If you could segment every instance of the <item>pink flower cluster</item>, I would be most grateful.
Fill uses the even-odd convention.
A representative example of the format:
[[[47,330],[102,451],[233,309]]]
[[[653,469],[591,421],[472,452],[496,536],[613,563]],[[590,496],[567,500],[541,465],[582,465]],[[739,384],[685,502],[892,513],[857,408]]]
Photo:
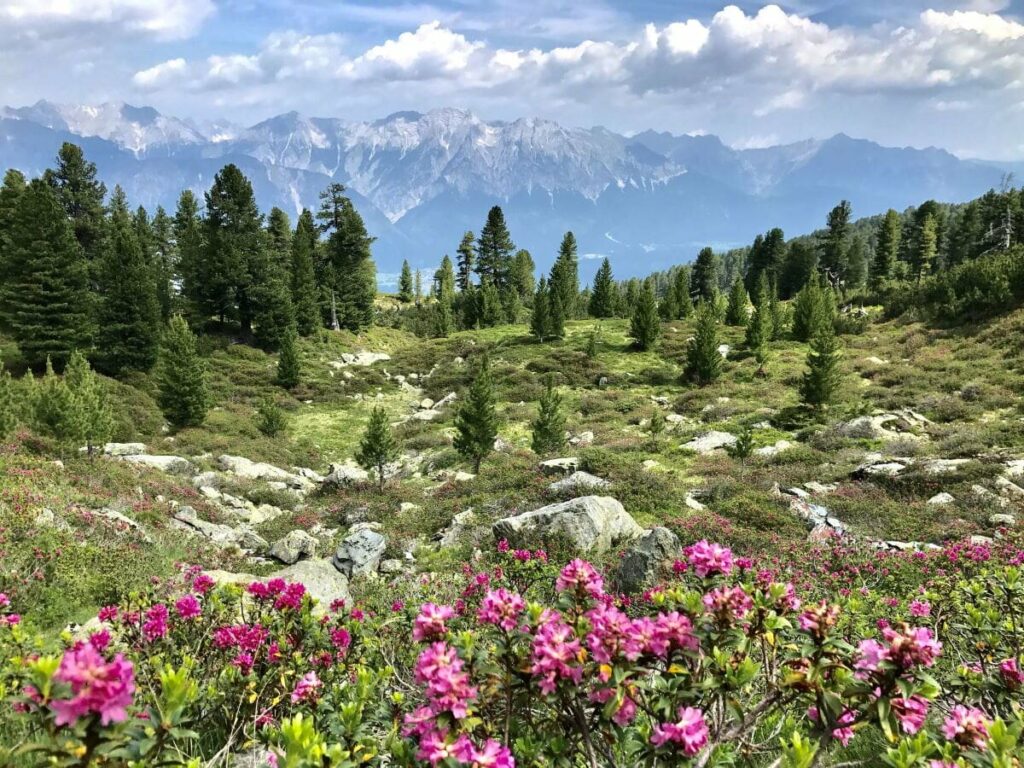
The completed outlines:
[[[447,633],[446,621],[452,619],[456,614],[452,607],[445,605],[437,605],[429,602],[421,605],[420,612],[414,621],[413,632],[413,639],[419,642],[443,638]]]
[[[883,663],[890,662],[903,671],[919,666],[931,667],[941,653],[942,644],[935,639],[930,629],[922,627],[912,628],[902,625],[899,631],[885,626],[882,630],[884,644],[872,639],[861,640],[858,647],[859,657],[855,665],[858,677],[864,679],[871,673],[877,672]]]
[[[734,564],[733,554],[731,550],[716,543],[710,543],[705,540],[700,540],[684,550],[690,564],[698,576],[702,578],[718,574],[727,575],[732,571]]]
[[[578,559],[574,559],[564,566],[556,580],[556,590],[560,592],[573,591],[590,597],[597,598],[603,595],[603,579],[593,566],[588,562]]]
[[[166,605],[159,603],[148,608],[145,614],[145,620],[142,626],[142,632],[145,639],[150,642],[157,640],[166,636],[168,632],[168,619],[169,613]]]
[[[556,611],[547,611],[541,618],[541,625],[533,639],[531,659],[531,673],[539,679],[539,689],[546,694],[553,693],[559,680],[568,680],[576,684],[580,683],[583,671],[580,660],[581,645],[579,639],[575,637],[572,627],[566,623]]]
[[[601,604],[587,613],[586,617],[590,624],[591,630],[586,637],[587,646],[596,662],[606,665],[621,659],[634,661],[644,654],[666,659],[672,650],[697,650],[698,640],[692,633],[692,624],[689,618],[677,612],[661,613],[654,617],[641,617],[633,620],[615,606]]]
[[[293,704],[298,703],[314,703],[318,700],[323,683],[319,679],[314,671],[309,671],[299,679],[291,695],[291,701]]]
[[[435,716],[443,712],[450,712],[457,720],[467,717],[469,701],[477,696],[477,690],[470,684],[469,675],[464,670],[464,666],[455,649],[443,642],[435,642],[426,648],[419,656],[414,671],[416,681],[425,686],[431,714]]]
[[[678,710],[677,714],[680,719],[676,722],[655,725],[651,738],[651,743],[657,747],[668,745],[679,747],[685,756],[693,756],[697,754],[707,745],[709,737],[708,729],[702,713],[699,709],[692,707],[683,707]]]
[[[989,736],[988,726],[991,724],[983,712],[976,708],[957,705],[952,710],[943,725],[943,734],[947,740],[954,741],[962,746],[973,747],[979,750],[984,750]]]
[[[525,600],[518,594],[502,588],[488,592],[481,602],[477,618],[482,623],[495,625],[508,632],[516,628],[518,621],[526,606]]]
[[[306,591],[305,587],[300,583],[289,583],[277,577],[266,582],[253,582],[248,585],[247,591],[260,602],[268,602],[273,600],[275,610],[297,610],[301,606],[303,597]]]
[[[417,754],[417,759],[426,761],[435,766],[450,758],[473,768],[515,768],[515,761],[509,749],[494,739],[489,739],[479,749],[466,734],[461,734],[453,741],[448,740],[447,734],[437,731],[431,731],[420,740],[420,748]]]
[[[730,623],[735,620],[743,618],[753,607],[753,599],[739,586],[723,587],[715,589],[703,596],[703,603],[707,609],[725,623]]]
[[[127,717],[127,708],[131,705],[135,689],[133,665],[119,653],[108,663],[92,644],[84,644],[66,652],[54,677],[55,681],[70,685],[71,698],[55,700],[50,705],[56,714],[55,725],[74,725],[80,717],[98,714],[102,725],[124,721]]]

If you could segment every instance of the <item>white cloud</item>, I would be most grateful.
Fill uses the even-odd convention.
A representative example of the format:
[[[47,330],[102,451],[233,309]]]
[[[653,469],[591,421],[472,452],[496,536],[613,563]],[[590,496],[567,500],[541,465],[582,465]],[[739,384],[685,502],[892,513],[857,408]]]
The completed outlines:
[[[182,38],[192,35],[215,10],[212,0],[5,0],[0,5],[0,28],[7,27],[9,32],[26,33],[43,39],[50,34],[62,34],[80,26],[95,26],[144,33],[162,39]]]
[[[175,82],[181,74],[185,73],[188,67],[186,60],[182,58],[176,58],[156,65],[147,69],[136,72],[133,77],[133,83],[140,88],[149,89],[155,89]]]
[[[467,72],[472,55],[486,46],[481,42],[471,42],[464,36],[442,27],[440,22],[434,21],[422,25],[413,32],[405,32],[395,39],[369,49],[365,53],[342,66],[340,74],[358,80],[423,80],[455,77]]]

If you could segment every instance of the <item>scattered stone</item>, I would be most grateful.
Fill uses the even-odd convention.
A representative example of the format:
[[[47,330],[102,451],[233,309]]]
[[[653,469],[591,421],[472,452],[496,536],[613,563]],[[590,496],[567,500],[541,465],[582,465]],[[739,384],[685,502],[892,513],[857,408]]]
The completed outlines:
[[[1016,518],[1013,514],[1005,513],[996,513],[991,515],[988,520],[989,524],[995,527],[1016,527]]]
[[[1000,494],[1006,497],[1015,497],[1019,499],[1024,498],[1024,488],[1021,488],[1020,486],[1004,477],[996,477],[995,484],[999,490]]]
[[[454,547],[462,540],[465,534],[476,522],[476,517],[472,508],[467,509],[454,515],[450,524],[436,535],[435,539],[441,547]]]
[[[655,583],[670,572],[672,564],[680,553],[680,542],[674,533],[662,526],[647,531],[629,547],[620,561],[615,578],[618,588],[626,593],[636,593]]]
[[[401,502],[399,509],[400,513],[406,513],[421,509],[420,505],[414,503],[408,502]]]
[[[755,455],[771,457],[778,454],[793,447],[793,443],[785,439],[781,439],[774,444],[760,447],[754,450]]]
[[[194,475],[194,467],[189,461],[181,457],[169,455],[141,455],[125,455],[115,457],[120,460],[136,465],[156,469],[172,475]]]
[[[402,560],[393,558],[382,560],[379,566],[379,572],[382,574],[387,574],[391,575],[400,573],[405,569]]]
[[[880,462],[863,464],[855,470],[854,474],[858,476],[876,476],[895,477],[907,468],[905,465],[897,462],[888,462],[882,461]]]
[[[719,345],[717,349],[719,353],[723,359],[727,359],[728,355],[730,351],[730,346],[724,343]]]
[[[263,552],[267,549],[268,543],[247,525],[241,525],[236,528],[200,519],[194,509],[189,506],[182,506],[174,511],[172,519],[185,529],[195,531],[215,544],[224,547],[236,547],[247,550]]]
[[[595,437],[593,431],[586,431],[577,435],[571,436],[568,441],[572,446],[588,446],[593,444]]]
[[[641,467],[646,471],[654,471],[660,468],[661,466],[660,462],[652,459],[648,459],[643,461]]]
[[[205,487],[219,489],[222,479],[222,475],[216,472],[208,471],[194,476],[191,481],[192,486],[198,489]]]
[[[708,508],[691,494],[687,494],[684,500],[684,505],[688,508],[694,511],[704,511]]]
[[[970,459],[963,458],[959,459],[931,459],[924,462],[921,465],[922,470],[927,474],[934,475],[949,474],[957,471],[964,465],[970,463]]]
[[[373,523],[363,523],[353,527],[338,547],[332,559],[334,567],[350,579],[375,573],[386,549],[387,543],[385,536],[372,528]]]
[[[991,537],[980,535],[972,535],[969,539],[970,544],[974,546],[989,546],[995,542]]]
[[[552,538],[564,539],[578,553],[603,553],[620,544],[638,538],[642,533],[642,529],[615,498],[604,496],[585,496],[499,520],[491,527],[496,540],[507,539],[513,546],[530,545],[532,536],[538,536],[544,540]]]
[[[419,402],[418,407],[423,410],[432,410],[435,406],[435,402],[429,398],[425,398]]]
[[[456,392],[451,392],[433,405],[435,409],[440,409],[445,407],[449,405],[455,401],[457,397]]]
[[[353,461],[349,460],[342,464],[331,464],[328,473],[324,480],[325,484],[332,485],[345,486],[365,482],[370,478],[367,472]]]
[[[946,505],[955,503],[956,499],[949,492],[941,492],[927,500],[927,504],[932,505]]]
[[[147,543],[151,543],[152,540],[143,527],[136,521],[117,510],[110,508],[101,508],[92,512],[97,516],[112,522],[117,526],[129,529],[138,533]]]
[[[316,556],[318,545],[318,540],[302,529],[294,529],[273,544],[269,552],[270,556],[288,565],[294,564],[303,557],[312,558]]]
[[[993,504],[1001,508],[1009,507],[1010,501],[1004,497],[997,495],[983,486],[974,483],[971,487],[971,492],[977,497],[983,501]]]
[[[797,487],[793,487],[785,490],[785,493],[790,495],[801,499],[805,499],[810,497],[810,493],[801,488]]]
[[[110,443],[104,444],[103,453],[108,456],[120,457],[141,455],[146,453],[146,445],[143,443]]]
[[[839,487],[837,483],[822,483],[815,481],[810,481],[803,484],[804,488],[814,494],[825,495],[836,491]]]
[[[297,582],[303,584],[308,592],[318,603],[321,611],[326,611],[333,602],[342,601],[348,606],[353,605],[347,577],[336,569],[328,559],[309,559],[300,561],[273,574],[269,578],[281,578],[291,582]]]
[[[355,366],[363,367],[372,365],[377,362],[390,361],[391,357],[385,353],[368,352],[363,351],[356,353],[343,353],[337,361],[332,361],[330,364],[333,368],[338,369]]]
[[[262,747],[254,747],[246,751],[228,756],[225,768],[266,768],[266,766],[273,765],[277,758],[268,750]]]
[[[57,516],[51,509],[43,508],[36,516],[33,521],[33,524],[38,527],[46,527],[67,532],[72,530],[71,526],[61,517]]]
[[[564,493],[566,492],[577,493],[595,489],[606,489],[611,487],[611,483],[604,479],[583,471],[576,471],[563,479],[555,482],[549,485],[549,490],[556,493]]]
[[[729,433],[712,430],[699,437],[693,439],[681,446],[684,449],[694,451],[700,454],[706,454],[735,444],[737,440],[735,436]]]
[[[577,471],[579,466],[579,457],[566,457],[564,458],[558,458],[541,461],[538,466],[546,474],[568,474]]]
[[[420,410],[413,414],[409,417],[414,420],[425,421],[433,421],[441,417],[442,413],[437,410]]]
[[[888,365],[890,361],[880,358],[876,356],[870,356],[866,358],[865,357],[865,361],[874,365]]]
[[[1024,459],[1012,459],[1005,462],[1007,468],[1004,473],[1008,478],[1016,478],[1024,476]]]
[[[898,411],[858,417],[837,427],[839,434],[846,437],[885,440],[918,440],[927,439],[925,435],[918,434],[913,430],[921,430],[932,423],[927,418],[909,409],[903,409]]]

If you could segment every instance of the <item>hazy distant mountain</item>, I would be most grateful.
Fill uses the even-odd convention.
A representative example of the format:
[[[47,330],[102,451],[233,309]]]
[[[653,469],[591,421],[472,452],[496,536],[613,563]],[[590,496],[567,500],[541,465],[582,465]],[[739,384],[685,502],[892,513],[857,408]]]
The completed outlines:
[[[375,255],[382,272],[395,272],[403,257],[422,268],[437,264],[443,252],[453,253],[463,230],[479,228],[491,204],[502,204],[518,246],[529,248],[540,265],[550,264],[563,231],[573,229],[580,243],[585,275],[593,271],[600,256],[611,256],[617,276],[640,274],[692,258],[701,245],[730,246],[749,242],[756,233],[777,225],[793,236],[820,227],[828,210],[841,198],[850,199],[857,217],[928,200],[965,201],[998,184],[1006,165],[960,159],[941,149],[888,148],[843,135],[762,149],[734,150],[715,137],[646,132],[628,138],[602,128],[578,129],[539,119],[489,123],[464,110],[440,109],[424,114],[404,111],[370,123],[286,113],[246,128],[223,121],[205,124],[164,116],[151,108],[112,103],[92,107],[57,105],[42,101],[30,107],[0,109],[0,169],[15,167],[34,175],[50,165],[62,140],[80,142],[108,185],[121,184],[133,202],[172,209],[182,188],[204,192],[219,167],[233,161],[252,179],[261,206],[280,206],[292,214],[317,204],[317,195],[331,180],[345,183],[376,238]]]

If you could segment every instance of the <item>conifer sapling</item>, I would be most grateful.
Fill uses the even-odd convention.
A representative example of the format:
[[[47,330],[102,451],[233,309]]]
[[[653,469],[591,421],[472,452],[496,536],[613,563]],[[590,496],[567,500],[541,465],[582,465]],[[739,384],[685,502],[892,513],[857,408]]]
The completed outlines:
[[[498,421],[494,391],[488,362],[485,357],[481,362],[467,394],[456,413],[455,422],[457,433],[454,440],[454,445],[459,454],[473,463],[474,472],[478,473],[483,459],[492,451],[498,431]]]
[[[358,464],[368,472],[376,475],[379,491],[383,492],[387,475],[387,466],[397,461],[400,455],[399,445],[392,431],[387,412],[380,406],[373,409],[357,453],[355,457]]]
[[[531,446],[534,452],[541,456],[553,453],[561,449],[565,444],[566,439],[565,435],[566,419],[562,407],[562,396],[554,386],[553,377],[548,376],[545,385],[545,390],[540,399],[538,416],[532,425],[532,435]]]

